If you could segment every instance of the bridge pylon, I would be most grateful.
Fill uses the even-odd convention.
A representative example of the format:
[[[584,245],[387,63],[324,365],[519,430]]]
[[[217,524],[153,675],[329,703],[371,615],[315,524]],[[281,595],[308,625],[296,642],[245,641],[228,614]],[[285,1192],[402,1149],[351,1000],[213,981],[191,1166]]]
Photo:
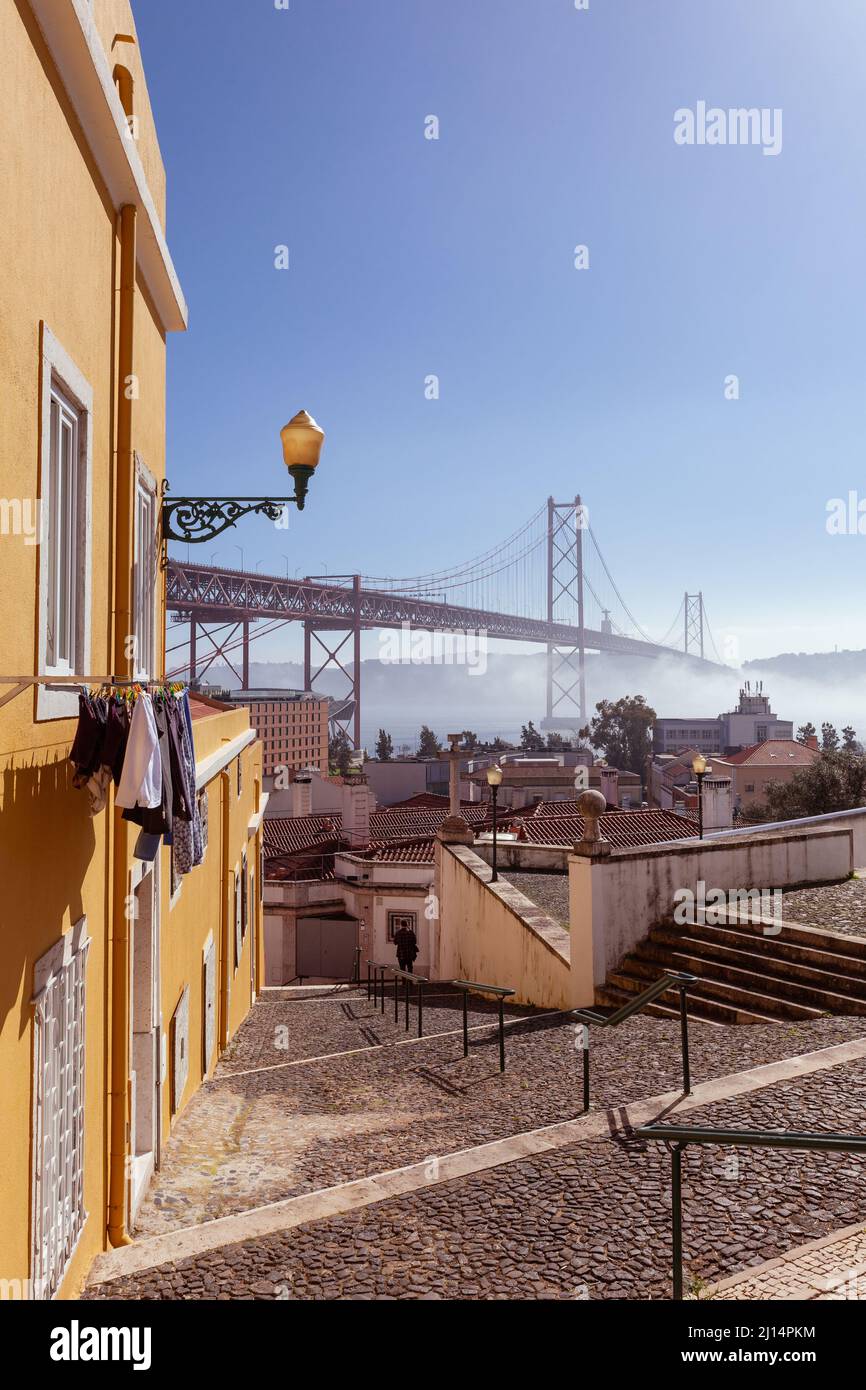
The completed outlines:
[[[704,610],[702,592],[695,594],[690,594],[686,591],[684,598],[684,651],[687,655],[692,652],[704,659]]]
[[[586,512],[579,495],[572,502],[558,503],[551,496],[548,500],[547,554],[547,621],[573,624],[576,612],[578,635],[577,645],[547,644],[546,714],[540,725],[543,730],[576,732],[586,725],[585,635],[583,561],[583,531],[586,526]]]
[[[316,681],[327,670],[337,671],[345,682],[345,689],[337,696],[331,695],[330,732],[332,736],[342,731],[347,735],[354,751],[361,749],[361,575],[352,575],[352,611],[350,617],[328,622],[312,619],[304,620],[304,685],[306,690],[314,690]]]

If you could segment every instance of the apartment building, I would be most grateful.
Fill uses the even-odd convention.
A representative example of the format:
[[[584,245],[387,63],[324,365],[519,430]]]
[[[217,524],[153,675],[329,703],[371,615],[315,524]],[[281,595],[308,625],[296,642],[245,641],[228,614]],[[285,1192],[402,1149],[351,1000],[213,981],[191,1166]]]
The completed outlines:
[[[75,1298],[97,1253],[125,1242],[169,1131],[250,1008],[261,978],[261,824],[264,811],[260,747],[246,711],[193,697],[165,685],[165,606],[160,554],[160,492],[165,473],[165,337],[186,327],[187,309],[165,238],[165,177],[129,0],[18,0],[0,6],[0,123],[5,143],[0,172],[0,391],[2,395],[0,577],[0,824],[0,1123],[4,1157],[0,1173],[0,1267],[5,1287],[30,1298]],[[137,681],[136,701],[178,701],[189,715],[185,803],[199,830],[194,855],[186,860],[158,834],[145,855],[137,824],[124,817],[112,776],[80,786],[69,754],[80,723],[79,694],[106,687],[126,699]]]
[[[297,771],[315,769],[326,775],[328,770],[329,699],[310,691],[249,689],[231,692],[221,697],[235,706],[247,706],[251,722],[262,744],[263,773],[266,778],[276,778],[279,773],[283,786],[289,786]]]

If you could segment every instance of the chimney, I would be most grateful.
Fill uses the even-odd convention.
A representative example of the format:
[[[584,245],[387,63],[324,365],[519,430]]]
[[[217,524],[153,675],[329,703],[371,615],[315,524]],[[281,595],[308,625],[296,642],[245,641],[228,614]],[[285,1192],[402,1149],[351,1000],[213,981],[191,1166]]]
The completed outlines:
[[[370,842],[370,815],[372,804],[372,798],[366,776],[362,774],[352,774],[343,779],[341,790],[342,798],[342,834],[352,848],[367,848]]]
[[[703,784],[703,825],[705,831],[719,830],[731,828],[733,824],[733,789],[730,777],[706,775]]]
[[[311,776],[305,772],[296,775],[291,785],[291,815],[296,816],[307,816],[311,814]]]
[[[808,735],[805,740],[805,745],[809,748],[817,751],[819,746],[818,743],[817,735]]]
[[[618,808],[618,769],[603,765],[598,768],[600,775],[600,789],[609,807]]]

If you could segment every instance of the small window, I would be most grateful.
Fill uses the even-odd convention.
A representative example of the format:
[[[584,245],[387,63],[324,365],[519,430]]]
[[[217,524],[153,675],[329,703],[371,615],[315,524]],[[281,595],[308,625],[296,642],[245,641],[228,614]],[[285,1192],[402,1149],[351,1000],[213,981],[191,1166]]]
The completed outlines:
[[[50,429],[48,495],[46,500],[48,515],[46,654],[46,673],[73,674],[79,661],[79,634],[83,600],[84,485],[82,451],[83,420],[80,412],[56,383],[52,383],[50,401]]]
[[[417,934],[417,913],[388,911],[388,941],[393,943],[397,932],[405,926]]]
[[[746,784],[744,789],[747,794],[755,792],[755,783]]]
[[[90,670],[91,588],[91,533],[92,387],[44,322],[41,326],[39,621],[39,673],[56,676],[79,675]],[[40,688],[37,697],[37,720],[76,717],[78,708],[78,692],[53,686]]]
[[[155,601],[158,564],[157,523],[157,501],[155,485],[147,472],[136,458],[133,622],[134,626],[134,673],[137,679],[147,680],[155,675]]]

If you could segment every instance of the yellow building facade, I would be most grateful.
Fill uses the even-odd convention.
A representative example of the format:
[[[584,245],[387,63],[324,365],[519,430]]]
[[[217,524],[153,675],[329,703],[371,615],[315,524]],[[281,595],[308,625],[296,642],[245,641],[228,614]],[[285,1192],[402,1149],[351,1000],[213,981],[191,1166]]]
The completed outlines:
[[[193,701],[197,792],[208,828],[203,862],[182,876],[165,845],[151,864],[133,856],[134,836],[109,791],[105,808],[91,815],[86,791],[73,787],[69,750],[77,725],[78,688],[103,679],[157,681],[165,675],[165,611],[158,505],[165,472],[165,359],[167,334],[185,329],[187,309],[165,240],[165,177],[130,5],[126,0],[9,0],[0,7],[0,373],[4,426],[0,439],[0,1091],[0,1297],[76,1297],[96,1254],[130,1239],[135,1213],[173,1124],[250,1008],[262,971],[260,839],[264,804],[260,746],[246,710]]]

